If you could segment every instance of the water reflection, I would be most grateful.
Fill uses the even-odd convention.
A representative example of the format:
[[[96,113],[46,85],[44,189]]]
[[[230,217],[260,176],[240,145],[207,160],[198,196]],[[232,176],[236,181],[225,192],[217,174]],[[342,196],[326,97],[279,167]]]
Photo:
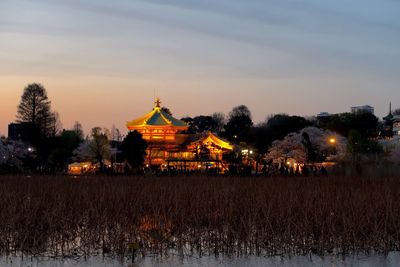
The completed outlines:
[[[171,255],[167,257],[147,257],[139,260],[135,263],[129,263],[128,260],[124,261],[116,259],[107,259],[100,257],[94,257],[75,259],[58,259],[25,257],[4,257],[0,258],[0,266],[19,267],[82,267],[86,266],[99,267],[167,267],[171,266],[184,267],[203,267],[214,266],[239,267],[243,266],[252,267],[273,267],[277,266],[284,267],[294,266],[303,267],[342,267],[374,267],[378,266],[387,267],[395,267],[399,266],[400,260],[400,252],[394,252],[387,255],[379,255],[369,256],[363,255],[349,256],[345,258],[333,256],[325,257],[316,256],[276,257],[246,257],[240,258],[218,257],[187,257],[183,258],[176,255]]]

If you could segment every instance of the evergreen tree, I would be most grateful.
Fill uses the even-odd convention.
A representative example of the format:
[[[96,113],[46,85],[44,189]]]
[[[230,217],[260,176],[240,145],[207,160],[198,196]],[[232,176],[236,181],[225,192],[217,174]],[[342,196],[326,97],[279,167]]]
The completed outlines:
[[[20,103],[17,110],[17,122],[22,123],[29,123],[35,126],[41,133],[42,137],[46,137],[53,136],[57,133],[58,121],[58,114],[51,111],[51,103],[48,98],[46,90],[42,85],[37,83],[33,83],[25,87],[21,99]]]
[[[143,139],[141,134],[136,131],[132,131],[134,132],[129,132],[128,134],[123,141],[121,146],[121,150],[125,159],[126,159],[132,169],[137,171],[141,169],[144,163],[145,157],[146,156],[147,142]]]

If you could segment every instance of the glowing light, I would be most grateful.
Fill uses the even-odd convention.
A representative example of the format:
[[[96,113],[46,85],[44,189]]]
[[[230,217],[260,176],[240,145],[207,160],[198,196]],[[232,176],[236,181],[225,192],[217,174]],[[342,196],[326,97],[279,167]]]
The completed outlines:
[[[198,165],[198,168],[201,168],[202,166],[203,165]]]
[[[336,139],[334,138],[330,138],[329,142],[332,144],[335,144],[336,143]]]

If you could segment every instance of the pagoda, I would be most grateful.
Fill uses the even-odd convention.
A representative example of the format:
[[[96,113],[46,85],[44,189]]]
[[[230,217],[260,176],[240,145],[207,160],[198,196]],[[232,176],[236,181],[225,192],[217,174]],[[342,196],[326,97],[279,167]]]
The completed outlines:
[[[148,167],[165,168],[178,168],[182,170],[190,170],[202,168],[203,165],[207,169],[213,166],[219,169],[224,168],[223,160],[223,154],[233,150],[233,146],[226,141],[220,138],[211,132],[207,132],[199,134],[188,134],[189,125],[182,121],[175,118],[162,108],[160,99],[156,98],[153,110],[140,118],[127,122],[127,127],[129,131],[136,131],[142,134],[143,139],[147,141],[148,145],[145,162]]]
[[[384,138],[389,138],[393,137],[394,131],[393,133],[394,115],[392,114],[391,101],[389,104],[389,112],[387,116],[383,117],[383,123],[380,135]]]

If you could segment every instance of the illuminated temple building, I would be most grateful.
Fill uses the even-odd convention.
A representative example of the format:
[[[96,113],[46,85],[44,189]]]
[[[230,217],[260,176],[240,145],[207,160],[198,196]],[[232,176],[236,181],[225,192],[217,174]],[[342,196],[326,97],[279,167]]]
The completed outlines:
[[[189,126],[184,122],[173,117],[161,108],[161,103],[158,98],[152,111],[140,118],[131,121],[126,124],[129,131],[138,131],[148,143],[147,154],[145,164],[149,166],[158,166],[162,168],[173,167],[181,169],[190,170],[205,168],[225,169],[226,167],[223,161],[223,154],[233,150],[233,146],[229,143],[210,132],[199,134],[186,134]]]

